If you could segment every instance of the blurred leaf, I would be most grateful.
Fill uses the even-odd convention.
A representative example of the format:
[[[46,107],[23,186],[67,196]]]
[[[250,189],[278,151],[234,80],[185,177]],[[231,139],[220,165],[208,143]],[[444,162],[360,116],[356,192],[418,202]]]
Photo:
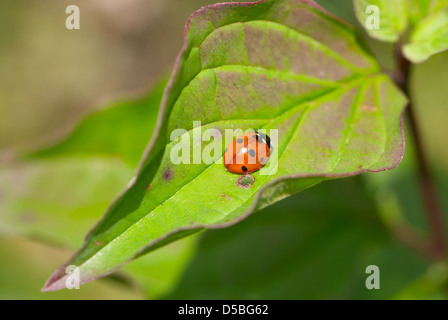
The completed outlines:
[[[414,105],[414,109],[419,120],[423,138],[425,143],[425,150],[432,165],[437,173],[436,177],[447,176],[448,172],[448,150],[446,142],[448,139],[448,130],[446,130],[446,119],[448,119],[448,110],[447,106],[448,96],[448,90],[445,89],[448,82],[448,52],[446,52],[435,56],[423,63],[414,66],[411,76],[411,84],[410,89],[413,93]]]
[[[394,201],[398,208],[400,215],[403,215],[405,221],[409,222],[416,228],[422,232],[428,233],[427,228],[427,224],[425,211],[420,192],[419,178],[411,144],[413,139],[409,139],[409,143],[407,143],[407,153],[401,165],[395,170],[374,175],[370,174],[365,176],[371,188],[372,195],[378,194],[378,202],[381,202],[380,206],[386,206],[389,199]],[[436,177],[434,180],[435,186],[438,191],[439,197],[441,204],[445,209],[446,214],[445,221],[448,229],[448,199],[442,196],[448,192],[448,180],[442,171],[436,171]],[[394,220],[394,217],[389,218]]]
[[[0,204],[0,231],[10,235],[18,234],[75,248],[79,246],[83,236],[100,216],[101,212],[107,209],[109,203],[120,190],[121,186],[129,181],[133,173],[131,168],[118,159],[94,157],[83,158],[66,156],[55,159],[43,159],[25,162],[0,169],[0,192],[2,200]]]
[[[414,63],[420,63],[426,60],[435,54],[448,50],[448,6],[447,8],[437,13],[428,16],[419,23],[412,32],[410,42],[403,47],[404,54],[408,59]]]
[[[436,13],[448,7],[448,0],[410,0],[410,4],[411,22],[412,25],[417,25],[422,19],[431,14]]]
[[[426,271],[426,263],[419,257],[394,241],[379,220],[374,200],[365,188],[359,177],[325,183],[307,190],[284,201],[253,215],[239,224],[226,229],[205,231],[202,235],[197,253],[184,274],[177,289],[165,298],[174,299],[385,299],[393,297],[412,283]],[[367,276],[366,267],[370,265],[377,265],[380,269],[380,290],[366,290],[365,283]]]
[[[107,106],[82,120],[72,132],[52,146],[25,156],[18,163],[0,168],[0,231],[9,234],[20,234],[38,238],[76,248],[80,245],[81,237],[90,229],[92,225],[107,208],[111,200],[132,177],[136,159],[140,157],[157,121],[157,115],[166,81],[160,81],[144,98],[131,101],[125,101]]]
[[[379,40],[389,42],[397,42],[401,35],[406,29],[408,25],[409,13],[409,7],[408,0],[353,0],[355,9],[355,12],[359,22],[365,29],[368,34],[372,37]],[[376,6],[379,10],[379,28],[374,28],[370,27],[370,21],[369,17],[373,17],[375,11],[367,10],[371,6]]]
[[[0,233],[7,237],[23,236],[51,246],[75,249],[81,245],[83,236],[107,208],[111,200],[132,177],[134,168],[155,125],[163,89],[160,83],[144,98],[112,105],[101,110],[83,120],[68,137],[52,147],[31,154],[18,163],[0,168]],[[189,238],[159,250],[152,255],[129,264],[122,272],[138,281],[138,286],[143,287],[147,297],[156,298],[170,291],[176,284],[195,247],[195,238]],[[34,290],[39,290],[44,279],[34,279],[39,283]],[[2,260],[5,268],[11,265]],[[27,275],[23,281],[31,281]]]
[[[142,293],[131,289],[130,287],[109,278],[82,287],[82,290],[65,290],[57,292],[47,293],[39,292],[42,286],[42,282],[53,267],[55,263],[69,256],[68,252],[58,248],[54,248],[29,240],[13,238],[4,238],[0,236],[0,255],[1,259],[0,268],[0,300],[93,300],[120,300],[143,299]]]
[[[185,269],[189,264],[196,250],[198,238],[195,236],[187,237],[163,247],[155,251],[150,255],[145,256],[135,260],[123,267],[124,273],[130,276],[143,291],[148,299],[159,299],[175,289]]]
[[[221,4],[209,6],[192,15],[187,25],[185,45],[163,101],[163,121],[157,137],[153,139],[146,157],[135,183],[111,208],[107,215],[89,235],[83,249],[67,263],[80,266],[82,282],[90,281],[155,248],[208,227],[224,226],[241,220],[251,212],[328,178],[350,176],[366,171],[379,171],[393,168],[400,162],[403,154],[403,144],[400,120],[406,100],[387,77],[378,73],[379,67],[357,42],[354,30],[322,11],[314,2],[299,0],[272,1],[253,4]],[[193,131],[193,120],[202,122],[201,135],[205,129],[217,129],[221,138],[225,129],[278,129],[279,140],[273,144],[274,152],[269,165],[253,175],[255,181],[251,188],[243,189],[236,184],[239,177],[226,171],[221,163],[173,165],[170,160],[171,151],[177,142],[169,142],[171,132],[177,128]],[[56,290],[63,287],[65,274],[59,269],[48,281],[45,290]],[[189,138],[181,140],[193,146],[200,142]],[[221,140],[215,139],[221,149]]]
[[[422,245],[419,241],[430,239],[430,231],[427,224],[427,219],[420,188],[414,141],[410,130],[405,130],[407,134],[406,141],[406,154],[400,166],[394,170],[376,174],[368,174],[363,176],[363,180],[367,182],[368,193],[376,198],[376,205],[379,211],[390,205],[389,200],[393,199],[393,206],[388,208],[386,215],[380,214],[385,224],[389,226],[391,233],[402,230],[405,224],[407,228],[411,228],[417,233],[412,236],[427,236],[420,239],[408,239],[408,242],[414,242],[414,249]],[[391,297],[393,299],[439,299],[446,300],[448,296],[448,265],[443,261],[429,265],[427,271]],[[448,230],[448,198],[442,195],[448,194],[448,179],[446,173],[446,168],[432,165],[431,170],[433,174],[435,188],[438,192],[440,204],[444,213],[445,230]],[[442,97],[445,93],[439,93],[437,97],[422,97],[416,106],[424,110],[424,114],[431,113],[431,117],[442,114],[441,112],[436,112],[438,108],[444,110],[443,106],[434,106],[432,102]],[[423,127],[427,133],[425,141],[431,143],[432,137],[441,137],[437,128]],[[430,86],[441,80],[440,75],[435,75],[433,79],[413,79],[418,83],[424,83]],[[422,70],[414,72],[415,76],[424,75],[428,72]],[[423,69],[431,66],[423,64],[416,67]],[[426,247],[425,255],[430,256],[429,247]],[[430,158],[432,164],[439,157]],[[440,151],[436,154],[440,156]],[[433,140],[441,140],[439,138]]]
[[[131,166],[136,167],[151,136],[156,124],[160,101],[161,101],[166,81],[160,81],[152,90],[141,99],[127,100],[108,106],[84,118],[77,126],[70,135],[52,146],[38,151],[26,156],[27,159],[46,158],[58,156],[76,155],[91,156],[112,156],[121,158]]]
[[[434,300],[448,300],[448,266],[446,262],[440,262],[434,264],[429,267],[427,272],[397,294],[394,298],[404,300],[423,300],[427,299]]]
[[[316,0],[316,2],[328,11],[335,15],[341,19],[356,27],[357,21],[353,8],[353,0],[340,0],[336,1],[332,0]]]

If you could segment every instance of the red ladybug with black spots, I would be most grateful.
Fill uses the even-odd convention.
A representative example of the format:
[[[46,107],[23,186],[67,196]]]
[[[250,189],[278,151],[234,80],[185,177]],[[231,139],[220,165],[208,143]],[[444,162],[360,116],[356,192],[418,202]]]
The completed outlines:
[[[271,149],[270,140],[268,136],[262,133],[250,132],[236,138],[227,146],[224,158],[224,162],[226,170],[232,173],[241,174],[246,174],[254,172],[258,170],[266,164],[270,157]]]

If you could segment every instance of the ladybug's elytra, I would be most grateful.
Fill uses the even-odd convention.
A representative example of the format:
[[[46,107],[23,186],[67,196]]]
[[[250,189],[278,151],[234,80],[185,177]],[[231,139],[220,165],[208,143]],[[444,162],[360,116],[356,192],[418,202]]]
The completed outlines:
[[[270,138],[265,134],[254,132],[250,132],[234,139],[227,147],[225,152],[224,161],[225,167],[227,171],[238,174],[245,174],[255,172],[265,165],[269,159],[271,151]]]

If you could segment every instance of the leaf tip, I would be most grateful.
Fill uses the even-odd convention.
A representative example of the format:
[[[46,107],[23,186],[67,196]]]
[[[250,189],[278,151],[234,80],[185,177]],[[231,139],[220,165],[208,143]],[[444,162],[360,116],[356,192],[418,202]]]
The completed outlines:
[[[65,277],[65,275],[61,273],[62,267],[61,267],[53,273],[45,283],[43,287],[40,291],[44,293],[44,292],[48,292],[57,291],[66,288]]]

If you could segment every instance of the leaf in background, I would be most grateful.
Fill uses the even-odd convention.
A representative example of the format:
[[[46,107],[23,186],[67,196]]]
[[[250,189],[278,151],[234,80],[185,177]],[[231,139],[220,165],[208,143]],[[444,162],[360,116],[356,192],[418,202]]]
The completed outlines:
[[[448,50],[448,8],[447,8],[439,12],[428,16],[419,23],[411,33],[410,43],[406,44],[403,48],[404,55],[411,61],[414,63],[420,63],[426,60],[435,54]]]
[[[448,54],[445,53],[434,56],[424,63],[415,65],[412,72],[410,89],[413,93],[413,97],[417,115],[422,128],[424,128],[425,145],[425,149],[433,166],[440,169],[441,173],[434,174],[435,178],[448,175],[448,150],[446,142],[448,139],[448,130],[446,130],[446,119],[448,119],[448,110],[447,106],[448,96],[448,90],[445,89],[448,82]],[[448,197],[444,198],[448,201]]]
[[[83,119],[77,126],[70,135],[54,145],[26,156],[25,159],[35,159],[69,155],[84,156],[114,156],[122,159],[132,167],[136,167],[156,125],[157,116],[166,81],[160,81],[151,91],[142,98],[133,100],[125,100],[103,109],[99,110]]]
[[[81,244],[83,234],[89,230],[98,217],[99,212],[106,210],[111,199],[117,195],[121,186],[129,181],[133,173],[132,169],[117,158],[67,156],[63,157],[28,161],[0,168],[0,193],[2,198],[0,202],[0,231],[7,235],[21,235],[73,248],[77,247]]]
[[[82,290],[66,290],[44,294],[39,291],[43,280],[54,267],[58,260],[67,258],[70,254],[66,251],[39,243],[35,241],[17,238],[4,238],[0,236],[0,255],[1,259],[0,268],[0,300],[84,300],[113,299],[122,300],[141,299],[142,295],[136,292],[124,284],[110,278],[105,281],[99,281],[83,287]]]
[[[418,24],[422,19],[431,14],[436,13],[444,9],[448,8],[448,0],[409,0],[410,4],[411,24],[414,26]]]
[[[122,185],[129,181],[134,170],[118,159],[92,156],[84,157],[65,156],[61,154],[58,158],[48,158],[42,157],[38,160],[30,160],[0,169],[0,238],[15,238],[19,236],[34,240],[54,248],[69,248],[71,252],[82,244],[83,236],[99,218],[99,214],[105,210],[115,195],[119,192]],[[132,262],[123,269],[122,273],[132,280],[137,280],[147,297],[157,298],[173,289],[184,268],[188,263],[196,244],[196,238],[190,237],[165,247],[152,254]],[[41,277],[39,285],[29,282],[35,292],[39,292],[43,280]],[[30,279],[29,273],[24,279]],[[9,261],[2,260],[3,265]]]
[[[311,1],[297,0],[272,1],[253,3],[216,4],[202,9],[191,16],[185,32],[187,40],[178,60],[175,71],[165,93],[157,129],[135,182],[113,206],[87,238],[84,247],[67,263],[79,266],[82,284],[109,273],[134,258],[170,242],[208,227],[221,227],[236,223],[254,211],[326,179],[354,175],[367,171],[379,171],[393,168],[402,160],[404,145],[400,124],[401,114],[407,100],[387,77],[378,73],[379,66],[357,41],[357,35],[352,28],[332,17]],[[177,142],[170,142],[171,131],[177,128],[193,130],[193,121],[202,121],[201,131],[214,128],[223,134],[225,129],[278,129],[278,143],[273,147],[279,161],[254,174],[254,184],[246,190],[237,186],[238,176],[227,172],[221,163],[172,165],[169,154]],[[64,273],[62,268],[54,273],[43,290],[56,290],[64,287]],[[274,173],[274,164],[278,164],[278,171]]]
[[[446,301],[448,298],[447,285],[448,287],[448,266],[446,262],[438,262],[440,263],[435,263],[429,267],[427,272],[405,288],[395,296],[392,298],[402,300],[441,300]]]
[[[353,0],[354,3],[355,13],[359,22],[370,36],[381,41],[392,42],[397,42],[401,35],[406,29],[408,25],[409,13],[409,7],[408,0]],[[368,18],[372,16],[373,12],[367,12],[367,8],[372,5],[377,6],[379,10],[380,18],[378,29],[372,28],[368,28],[366,24],[368,20]]]
[[[83,120],[69,136],[51,147],[24,157],[20,162],[0,167],[0,236],[6,238],[20,236],[40,242],[48,247],[67,248],[74,250],[80,246],[84,236],[124,185],[130,181],[138,159],[141,155],[155,125],[165,81],[151,90],[144,98],[112,105],[94,113]],[[147,297],[156,298],[170,291],[176,284],[195,247],[196,239],[191,237],[165,247],[154,254],[135,261],[124,268],[122,273],[133,280],[138,279],[138,285],[142,287]],[[35,286],[31,276],[23,276],[24,281],[30,281],[33,291],[39,292],[40,286]],[[35,280],[42,282],[42,278]],[[5,279],[6,285],[10,283]]]
[[[0,167],[0,229],[5,234],[18,234],[39,238],[66,246],[78,247],[81,241],[80,237],[88,231],[103,211],[107,209],[111,199],[118,194],[123,185],[129,182],[135,169],[137,159],[142,155],[145,146],[156,124],[158,110],[166,81],[161,81],[148,92],[144,98],[120,102],[101,109],[83,119],[71,133],[52,146],[25,156],[16,164]]]

